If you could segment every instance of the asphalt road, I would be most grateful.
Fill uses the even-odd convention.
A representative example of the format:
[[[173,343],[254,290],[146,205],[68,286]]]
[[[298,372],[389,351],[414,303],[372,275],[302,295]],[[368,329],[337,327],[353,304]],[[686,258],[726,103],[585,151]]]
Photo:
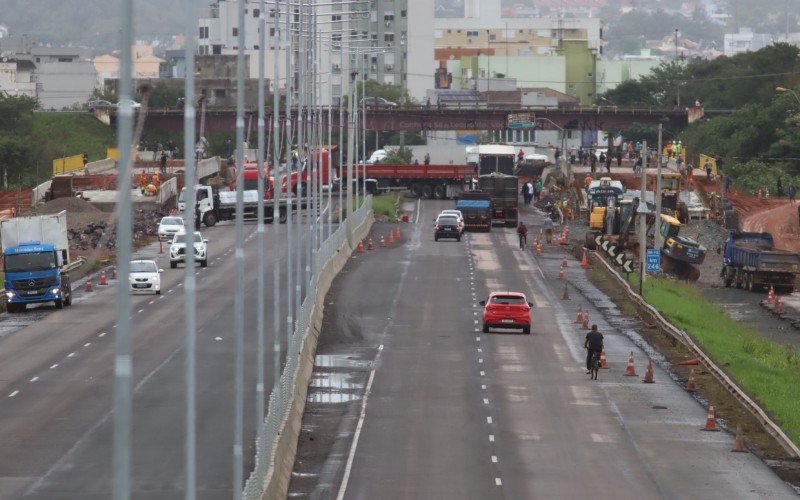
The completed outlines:
[[[388,498],[789,498],[797,495],[753,455],[730,453],[734,440],[727,432],[703,432],[707,411],[656,365],[655,384],[641,384],[647,356],[654,356],[610,300],[583,278],[584,272],[573,258],[567,272],[569,281],[582,284],[571,301],[561,301],[563,282],[555,278],[563,255],[558,247],[549,247],[541,258],[517,249],[513,229],[495,229],[490,233],[470,234],[466,241],[433,241],[430,219],[452,202],[425,201],[418,224],[405,226],[401,246],[378,250],[353,259],[335,283],[328,300],[315,373],[311,386],[290,493],[291,497],[368,499]],[[532,335],[498,331],[481,334],[479,302],[492,290],[524,291],[534,304]],[[573,322],[579,303],[605,335],[610,368],[601,372],[599,382],[590,381],[584,371],[583,332]],[[637,365],[638,377],[623,377],[626,361],[632,351]],[[536,233],[542,217],[528,208],[523,215]],[[373,239],[389,228],[375,225]]]
[[[116,281],[106,288],[95,286],[94,293],[77,292],[73,307],[48,313],[49,305],[22,315],[0,316],[0,444],[0,498],[63,499],[109,498],[112,490],[113,366],[115,326]],[[142,258],[157,257],[162,268],[162,295],[133,296],[133,362],[134,370],[132,488],[134,499],[174,499],[183,497],[184,467],[184,376],[183,267],[169,269],[168,254],[159,256],[157,244],[139,253]],[[197,269],[197,498],[216,499],[230,497],[232,492],[235,352],[233,308],[235,284],[235,227],[231,224],[202,230],[209,241],[209,267]],[[245,225],[245,349],[244,468],[246,476],[252,468],[257,416],[255,398],[257,337],[256,332],[257,255],[256,224]],[[274,228],[268,225],[266,236],[266,360],[266,388],[272,388],[272,239]],[[281,292],[281,325],[285,325],[285,292]]]

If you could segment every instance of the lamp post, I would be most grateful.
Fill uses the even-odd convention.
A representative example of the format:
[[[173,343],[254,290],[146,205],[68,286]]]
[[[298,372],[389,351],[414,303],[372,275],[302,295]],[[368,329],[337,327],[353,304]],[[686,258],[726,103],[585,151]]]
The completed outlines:
[[[675,53],[675,60],[677,65],[678,57],[678,43],[679,29],[675,27],[674,31]],[[676,79],[676,108],[680,110],[680,95],[679,84],[680,84],[678,79]]]
[[[779,86],[774,89],[778,93],[790,93],[798,102],[799,105],[800,103],[800,98],[795,91],[789,88]]]
[[[558,125],[550,119],[541,117],[538,117],[535,119],[545,121],[549,123],[560,131],[561,137],[561,153],[560,157],[561,163],[561,168],[566,178],[568,185],[569,185],[572,175],[571,169],[567,161],[566,146],[566,136],[565,129]]]

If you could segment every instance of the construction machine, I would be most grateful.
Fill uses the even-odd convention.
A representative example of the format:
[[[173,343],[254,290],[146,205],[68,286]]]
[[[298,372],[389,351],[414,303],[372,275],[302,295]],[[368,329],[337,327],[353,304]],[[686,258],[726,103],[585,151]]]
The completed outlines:
[[[680,200],[680,194],[682,187],[682,174],[674,172],[663,172],[661,175],[661,212],[677,219],[683,224],[689,223],[689,213],[687,204]],[[656,183],[656,177],[651,174],[650,179],[651,184],[655,189]]]
[[[660,251],[662,257],[662,270],[666,272],[691,281],[695,281],[699,278],[700,272],[697,266],[703,263],[707,251],[705,247],[693,239],[679,234],[680,229],[683,225],[676,217],[661,213],[659,231],[665,241]]]

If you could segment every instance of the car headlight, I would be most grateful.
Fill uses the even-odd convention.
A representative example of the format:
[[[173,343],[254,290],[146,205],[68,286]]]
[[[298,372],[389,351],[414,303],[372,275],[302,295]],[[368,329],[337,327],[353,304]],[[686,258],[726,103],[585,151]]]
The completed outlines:
[[[52,288],[50,291],[51,293],[55,295],[59,295],[61,291],[60,288]]]
[[[16,295],[15,292],[11,291],[7,291],[6,293],[6,297],[10,299],[14,297]]]

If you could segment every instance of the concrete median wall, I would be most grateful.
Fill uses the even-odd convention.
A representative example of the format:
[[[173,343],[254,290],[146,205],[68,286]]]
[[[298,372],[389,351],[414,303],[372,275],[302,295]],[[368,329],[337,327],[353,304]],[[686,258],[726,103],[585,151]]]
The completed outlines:
[[[117,161],[112,158],[107,158],[105,159],[96,161],[88,163],[84,168],[85,174],[90,175],[97,174],[110,171],[116,169]]]
[[[332,282],[345,265],[355,249],[349,242],[357,242],[366,237],[375,219],[371,211],[360,226],[354,230],[354,237],[345,241],[334,256],[322,267],[317,284],[315,300],[308,329],[304,333],[299,355],[299,363],[296,370],[295,381],[286,418],[282,424],[273,451],[271,459],[272,467],[267,471],[261,499],[286,499],[297,450],[297,443],[301,428],[307,393],[313,370],[318,338],[321,332],[325,297],[331,286]]]

